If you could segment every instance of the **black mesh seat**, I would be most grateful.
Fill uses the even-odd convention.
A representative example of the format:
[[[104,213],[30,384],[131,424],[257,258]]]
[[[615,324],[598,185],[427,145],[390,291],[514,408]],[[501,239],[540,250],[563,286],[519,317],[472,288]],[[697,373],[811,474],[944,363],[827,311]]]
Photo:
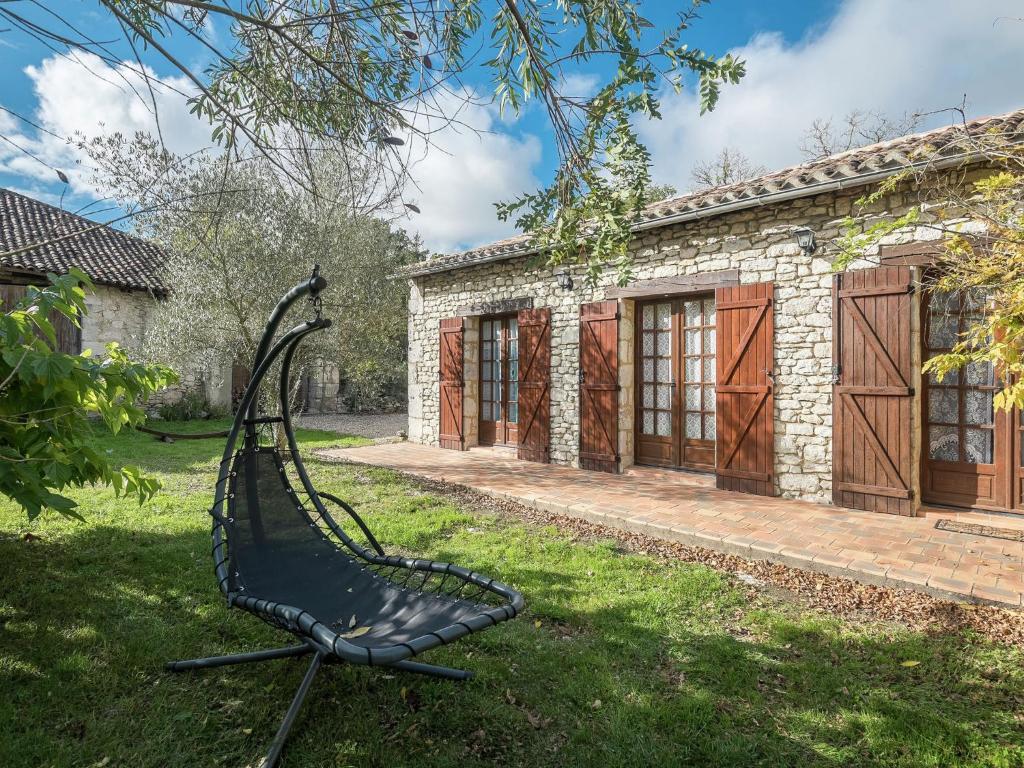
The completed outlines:
[[[229,606],[245,610],[300,639],[300,644],[280,649],[169,663],[167,668],[177,671],[312,654],[312,663],[263,764],[275,765],[291,725],[321,662],[337,661],[382,666],[452,679],[468,679],[472,673],[413,661],[410,657],[512,618],[523,608],[522,595],[502,583],[452,564],[387,555],[359,515],[344,500],[314,489],[297,448],[288,407],[290,365],[296,348],[305,336],[330,325],[320,317],[319,294],[327,283],[315,270],[312,278],[286,293],[270,318],[254,361],[252,378],[243,397],[227,441],[212,508],[214,569]],[[280,363],[278,395],[279,416],[257,416],[257,403],[261,382],[278,359]],[[274,343],[278,325],[293,303],[307,294],[314,300],[316,319],[298,325]],[[369,547],[355,541],[325,507],[325,500],[345,513],[361,532]],[[282,431],[288,447],[278,448],[278,431]]]

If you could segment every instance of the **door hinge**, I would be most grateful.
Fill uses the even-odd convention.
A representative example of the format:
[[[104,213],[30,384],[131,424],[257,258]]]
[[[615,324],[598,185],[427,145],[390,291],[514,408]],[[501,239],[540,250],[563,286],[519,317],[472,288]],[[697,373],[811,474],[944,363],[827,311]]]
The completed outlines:
[[[841,365],[837,363],[833,364],[831,377],[833,385],[839,385],[841,380]]]
[[[585,382],[585,372],[581,367],[578,372],[578,383],[582,386]]]

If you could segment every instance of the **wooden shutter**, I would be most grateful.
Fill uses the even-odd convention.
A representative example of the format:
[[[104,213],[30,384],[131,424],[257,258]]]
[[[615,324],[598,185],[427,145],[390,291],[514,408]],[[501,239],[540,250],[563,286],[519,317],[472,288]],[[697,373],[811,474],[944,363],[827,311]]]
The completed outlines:
[[[913,396],[911,344],[912,280],[910,268],[894,266],[852,271],[835,276],[834,288],[833,502],[844,507],[908,515],[912,514],[911,469],[911,412]]]
[[[769,496],[773,495],[774,450],[773,343],[773,283],[767,282],[716,289],[716,332],[718,348],[716,367],[716,485],[720,489]]]
[[[53,325],[57,341],[56,351],[73,355],[81,353],[81,329],[61,313],[53,311],[49,319]],[[16,304],[24,298],[27,292],[27,286],[18,284],[0,284],[0,310],[9,311],[13,309]]]
[[[518,459],[546,463],[550,462],[550,377],[551,355],[551,312],[549,307],[534,309],[523,309],[518,311],[518,339],[519,361],[518,386]]]
[[[465,443],[463,427],[463,342],[464,334],[462,318],[448,318],[440,320],[440,357],[439,364],[440,386],[440,412],[439,441],[442,448],[465,450]]]
[[[618,437],[618,309],[616,300],[581,305],[580,311],[579,370],[580,392],[580,463],[582,468],[615,473],[619,470]]]

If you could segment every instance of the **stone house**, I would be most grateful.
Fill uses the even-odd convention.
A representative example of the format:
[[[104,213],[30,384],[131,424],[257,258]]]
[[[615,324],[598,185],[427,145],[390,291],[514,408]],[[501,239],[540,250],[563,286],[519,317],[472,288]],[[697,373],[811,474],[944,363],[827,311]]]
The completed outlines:
[[[24,296],[26,286],[46,284],[46,273],[64,274],[70,267],[78,267],[94,281],[95,289],[86,296],[87,313],[78,328],[67,322],[58,323],[60,347],[63,351],[76,354],[85,350],[101,355],[109,342],[117,342],[128,350],[139,349],[158,303],[167,293],[160,274],[168,255],[152,243],[7,189],[0,189],[0,253],[10,254],[0,257],[0,304],[7,306]],[[226,408],[230,405],[230,369],[223,371],[182,371],[182,386],[162,395],[163,399],[175,399],[186,387],[203,386],[210,404]],[[39,247],[25,248],[35,243],[45,243]]]
[[[495,445],[526,459],[614,472],[639,464],[715,473],[718,488],[908,515],[916,514],[922,503],[1002,510],[1022,509],[1020,419],[991,411],[995,382],[992,370],[970,370],[951,382],[921,381],[921,360],[950,345],[972,309],[966,299],[933,299],[916,287],[934,258],[939,230],[922,224],[892,234],[876,252],[841,275],[833,272],[834,245],[848,215],[864,223],[902,214],[950,174],[983,174],[980,157],[965,150],[965,139],[995,130],[1024,139],[1024,110],[871,145],[726,186],[653,203],[635,226],[633,282],[619,287],[609,269],[592,287],[577,268],[547,268],[522,235],[457,254],[435,256],[405,269],[410,285],[409,350],[409,439],[456,450]],[[913,175],[876,203],[863,207],[854,201],[897,172],[921,166],[925,147],[929,153],[926,175]],[[959,221],[966,231],[978,231],[976,222]]]

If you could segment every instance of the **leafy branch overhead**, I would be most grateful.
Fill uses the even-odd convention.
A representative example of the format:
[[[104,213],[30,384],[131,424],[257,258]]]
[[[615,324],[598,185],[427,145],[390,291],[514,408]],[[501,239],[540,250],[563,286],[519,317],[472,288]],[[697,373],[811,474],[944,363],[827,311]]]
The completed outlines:
[[[256,151],[286,175],[298,180],[303,169],[280,159],[281,144],[308,149],[307,166],[315,165],[315,150],[325,142],[340,142],[365,161],[393,169],[395,178],[405,178],[410,160],[409,136],[429,144],[434,133],[459,121],[465,102],[480,100],[474,88],[463,79],[468,73],[489,75],[499,109],[516,114],[538,100],[548,115],[560,164],[548,186],[497,206],[499,215],[534,233],[553,263],[582,260],[594,277],[605,263],[616,264],[621,278],[629,271],[629,229],[646,201],[651,158],[637,136],[636,120],[658,119],[661,93],[682,89],[688,76],[695,79],[701,112],[715,108],[723,84],[738,82],[744,73],[744,63],[728,56],[718,59],[681,41],[703,0],[696,0],[662,32],[640,14],[640,3],[618,0],[497,1],[469,0],[358,0],[344,5],[313,0],[282,0],[272,3],[237,0],[101,0],[136,58],[135,69],[150,82],[139,52],[161,57],[190,80],[192,112],[209,122],[214,140],[231,152]],[[39,24],[0,3],[0,19],[51,46],[88,51],[115,65],[125,65],[110,42]],[[566,76],[593,68],[612,73],[591,97],[565,94]],[[199,73],[175,55],[179,37],[194,41],[211,63]],[[213,20],[230,28],[230,41],[220,46],[204,31]],[[403,201],[400,210],[429,212],[430,201]],[[156,98],[140,93],[156,113]]]
[[[177,379],[166,366],[134,364],[115,343],[107,346],[105,359],[60,353],[53,320],[61,316],[78,325],[80,315],[85,313],[85,289],[92,287],[88,277],[73,268],[67,276],[48,275],[52,285],[44,288],[28,287],[26,295],[15,307],[0,314],[0,493],[13,499],[34,519],[45,507],[76,518],[75,502],[61,494],[67,489],[96,483],[112,485],[116,495],[135,496],[143,503],[159,489],[159,482],[134,467],[113,467],[105,454],[90,445],[94,429],[90,419],[97,418],[114,435],[123,427],[142,423],[146,414],[136,403]]]

